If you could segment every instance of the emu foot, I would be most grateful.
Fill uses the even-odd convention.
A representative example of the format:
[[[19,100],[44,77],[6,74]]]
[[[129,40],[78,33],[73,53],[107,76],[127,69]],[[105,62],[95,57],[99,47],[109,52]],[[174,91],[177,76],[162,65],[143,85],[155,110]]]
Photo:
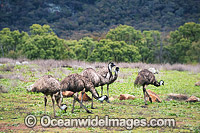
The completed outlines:
[[[89,113],[93,114],[92,111],[87,110],[86,109],[87,113]]]
[[[111,103],[109,100],[109,99],[105,102],[110,103]]]
[[[145,105],[140,106],[143,108],[147,108],[147,106]]]
[[[97,109],[97,107],[91,107],[91,109]]]
[[[74,110],[72,110],[71,113],[74,113]]]

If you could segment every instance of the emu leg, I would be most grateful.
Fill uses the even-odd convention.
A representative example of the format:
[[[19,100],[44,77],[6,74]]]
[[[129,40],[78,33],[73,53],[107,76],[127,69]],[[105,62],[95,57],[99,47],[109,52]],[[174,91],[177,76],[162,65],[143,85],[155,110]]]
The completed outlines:
[[[144,99],[145,105],[147,105],[146,101],[146,97],[145,94],[146,90],[143,86],[143,89]]]
[[[107,94],[108,98],[107,102],[110,103],[109,98],[109,85],[107,85]]]
[[[76,97],[74,94],[73,106],[73,107],[71,112],[74,113],[74,107],[76,100],[75,96]]]
[[[103,96],[103,86],[101,86],[101,96]]]
[[[96,107],[93,107],[93,94],[92,96],[92,100],[91,109],[96,109]]]
[[[85,93],[86,92],[81,92],[81,103],[83,103],[83,96]],[[82,108],[82,105],[80,103],[80,108]]]
[[[146,93],[149,98],[149,99],[152,104],[152,99],[151,98],[145,88]]]
[[[63,100],[62,90],[61,92],[60,90],[60,97],[58,105],[59,103],[59,107],[60,107]]]
[[[87,109],[81,102],[78,98],[78,97],[74,95],[74,102],[76,99],[87,112],[88,113],[93,113]],[[74,109],[74,103],[73,105],[73,111]],[[72,111],[72,113],[73,113],[73,112]]]
[[[46,113],[46,109],[47,99],[45,94],[44,96],[45,108],[45,115]]]
[[[54,117],[56,117],[55,110],[55,96],[53,95],[51,96],[53,105]]]

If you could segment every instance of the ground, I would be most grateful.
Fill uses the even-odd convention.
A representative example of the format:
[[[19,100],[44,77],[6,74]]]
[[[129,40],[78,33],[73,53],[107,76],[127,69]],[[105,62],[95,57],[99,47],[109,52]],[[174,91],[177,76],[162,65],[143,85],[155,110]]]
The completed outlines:
[[[138,68],[120,67],[120,72],[117,81],[111,85],[109,90],[110,96],[116,98],[111,103],[103,102],[103,104],[96,100],[94,100],[94,106],[98,109],[90,109],[91,105],[91,102],[83,102],[89,110],[92,110],[93,114],[88,114],[76,101],[74,113],[71,113],[73,98],[65,98],[62,102],[67,104],[68,108],[66,113],[57,107],[56,110],[57,119],[62,118],[62,119],[75,118],[86,118],[90,115],[93,119],[97,115],[103,119],[107,114],[111,118],[137,118],[141,119],[146,118],[148,122],[151,118],[174,118],[176,121],[176,126],[172,128],[173,127],[133,127],[133,129],[129,130],[124,127],[51,127],[45,128],[40,125],[40,119],[44,114],[44,99],[43,94],[37,93],[29,93],[26,91],[26,87],[32,84],[40,77],[45,74],[50,74],[55,76],[58,80],[62,80],[66,76],[72,73],[80,73],[85,67],[72,67],[68,66],[62,67],[58,65],[56,66],[46,66],[33,62],[25,65],[15,65],[8,70],[4,68],[9,67],[5,64],[0,67],[0,74],[3,78],[0,79],[1,92],[0,95],[0,132],[19,132],[23,131],[28,132],[33,131],[46,131],[50,132],[55,131],[67,131],[86,132],[90,131],[101,132],[130,131],[145,132],[143,131],[160,132],[200,132],[200,103],[188,103],[184,101],[167,100],[167,95],[171,93],[185,94],[188,96],[194,95],[200,98],[200,87],[193,84],[200,80],[200,73],[198,72],[170,70],[160,69],[159,74],[155,75],[157,80],[165,80],[165,86],[155,87],[150,84],[147,88],[159,95],[162,100],[162,103],[152,103],[148,102],[148,106],[144,106],[144,104],[142,88],[134,87],[134,81],[139,70]],[[24,120],[29,113],[37,117],[37,125],[32,128],[25,127]],[[121,94],[131,94],[136,96],[136,100],[124,100],[122,101],[117,98]],[[50,97],[48,97],[47,111],[47,115],[53,118],[52,102]],[[106,94],[106,86],[104,86],[104,94]],[[100,87],[96,89],[100,93]],[[90,92],[86,93],[91,96]],[[97,67],[96,69],[101,69]]]

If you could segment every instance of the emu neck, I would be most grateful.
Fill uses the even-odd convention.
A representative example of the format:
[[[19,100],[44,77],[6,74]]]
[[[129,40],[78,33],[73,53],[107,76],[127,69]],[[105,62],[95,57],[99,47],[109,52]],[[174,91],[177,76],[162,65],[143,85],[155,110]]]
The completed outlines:
[[[111,82],[112,80],[113,82],[117,79],[118,75],[118,72],[116,70],[113,78],[112,76]]]
[[[108,78],[109,80],[112,76],[112,68],[109,64],[108,66]]]
[[[97,91],[93,88],[91,88],[90,91],[95,99],[98,99],[99,97],[99,95]]]
[[[154,86],[158,87],[159,85],[160,87],[160,83],[157,81],[155,81],[154,84]]]

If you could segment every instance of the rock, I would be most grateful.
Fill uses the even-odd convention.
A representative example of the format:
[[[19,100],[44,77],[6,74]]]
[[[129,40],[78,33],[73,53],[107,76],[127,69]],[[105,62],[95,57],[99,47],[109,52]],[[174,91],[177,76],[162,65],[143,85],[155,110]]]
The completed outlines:
[[[29,62],[28,61],[24,61],[20,64],[25,65],[29,64]]]
[[[109,98],[109,101],[112,101],[119,98],[118,96],[113,96]]]
[[[195,82],[195,86],[200,86],[200,82],[199,80],[196,84]]]
[[[171,100],[184,100],[188,99],[188,96],[183,94],[176,94],[170,93],[172,94],[168,94],[168,98],[166,99]]]
[[[110,97],[109,100],[110,101],[112,101],[116,99],[114,97]]]
[[[17,65],[21,65],[22,64],[18,61],[17,60],[15,64]]]
[[[4,86],[0,85],[0,93],[7,93],[9,91],[7,90],[6,90]]]
[[[162,101],[158,95],[152,91],[148,89],[147,90],[147,91],[152,100],[152,102],[162,102]],[[148,94],[145,94],[148,101],[150,101],[148,96],[146,95]]]
[[[63,92],[62,93],[63,97],[72,97],[74,94],[74,92],[70,91],[65,91]]]
[[[199,102],[200,100],[200,99],[195,96],[192,96],[185,101],[187,102]]]
[[[92,100],[85,92],[83,96],[83,101],[88,101]],[[82,92],[81,92],[78,98],[79,98],[80,102],[81,100]]]
[[[135,98],[135,96],[128,94],[121,94],[119,98],[119,100],[126,100],[130,99],[134,100]]]

